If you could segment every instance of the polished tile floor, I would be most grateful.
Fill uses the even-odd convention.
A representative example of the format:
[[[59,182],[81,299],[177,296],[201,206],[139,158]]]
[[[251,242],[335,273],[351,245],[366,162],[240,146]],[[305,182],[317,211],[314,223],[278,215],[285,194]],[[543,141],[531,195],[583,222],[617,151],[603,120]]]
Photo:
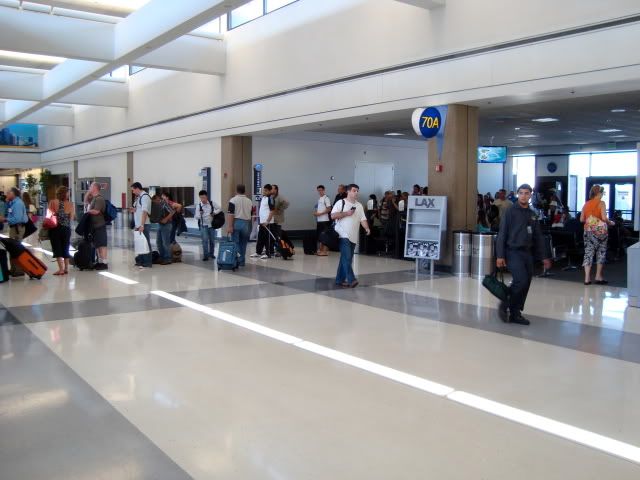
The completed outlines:
[[[241,272],[216,272],[214,262],[200,262],[198,241],[183,240],[184,263],[140,271],[135,269],[127,231],[111,231],[110,276],[76,271],[65,277],[13,281],[0,285],[0,480],[79,479],[400,479],[640,479],[640,310],[628,307],[624,288],[586,287],[569,281],[535,279],[525,314],[533,321],[530,327],[501,324],[496,315],[496,303],[474,279],[446,276],[416,276],[411,262],[356,256],[356,270],[362,285],[356,289],[336,290],[332,284],[338,259],[296,255],[292,261],[254,260]]]

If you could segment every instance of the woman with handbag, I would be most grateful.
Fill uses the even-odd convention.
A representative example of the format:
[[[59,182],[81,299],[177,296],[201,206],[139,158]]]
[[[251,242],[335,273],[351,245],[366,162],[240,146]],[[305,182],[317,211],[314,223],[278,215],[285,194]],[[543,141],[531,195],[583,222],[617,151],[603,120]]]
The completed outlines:
[[[602,273],[604,264],[606,259],[608,236],[608,226],[615,224],[607,218],[606,206],[602,199],[604,192],[604,188],[598,184],[591,187],[589,195],[590,200],[585,203],[581,213],[580,220],[584,225],[584,243],[585,251],[583,263],[585,275],[584,285],[591,285],[591,267],[595,255],[597,265],[595,279],[595,283],[599,285],[604,285],[608,283],[603,277]]]
[[[53,256],[56,260],[58,264],[58,271],[53,274],[58,276],[67,274],[69,267],[69,260],[70,256],[69,252],[71,232],[70,224],[75,218],[75,213],[73,205],[68,198],[68,189],[64,186],[60,186],[56,192],[56,198],[52,200],[48,203],[47,213],[42,227],[49,230],[49,237],[52,246]]]

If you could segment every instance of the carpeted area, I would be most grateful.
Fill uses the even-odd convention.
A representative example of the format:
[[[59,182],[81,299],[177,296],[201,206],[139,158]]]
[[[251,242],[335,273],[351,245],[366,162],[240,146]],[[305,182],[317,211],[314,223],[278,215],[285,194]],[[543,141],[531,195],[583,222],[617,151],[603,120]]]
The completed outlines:
[[[627,259],[625,256],[604,266],[604,278],[608,281],[610,286],[623,288],[627,288]],[[572,259],[572,265],[576,265],[579,267],[574,271],[563,271],[562,269],[567,266],[567,260],[563,259],[555,263],[550,272],[553,275],[548,278],[566,281],[572,281],[582,283],[584,282],[584,272],[581,263],[581,259]],[[595,275],[595,264],[592,269],[592,282]]]

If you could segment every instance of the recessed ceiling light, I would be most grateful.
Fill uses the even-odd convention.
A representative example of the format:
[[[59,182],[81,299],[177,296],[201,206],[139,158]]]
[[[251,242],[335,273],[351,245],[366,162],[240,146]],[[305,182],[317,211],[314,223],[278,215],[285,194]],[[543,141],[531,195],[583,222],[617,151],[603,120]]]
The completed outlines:
[[[556,122],[559,121],[557,118],[547,117],[542,118],[532,119],[533,122],[544,123]]]
[[[522,127],[515,127],[514,130],[519,131],[521,128]]]
[[[618,129],[613,128],[609,129],[599,129],[598,131],[602,133],[612,133],[619,132],[622,130]]]
[[[403,136],[406,134],[396,132],[393,132],[384,134],[386,136]]]
[[[614,136],[610,136],[610,138],[626,138],[629,136],[625,135],[612,135]]]
[[[616,109],[612,109],[611,112],[614,113],[622,113],[626,112],[626,109],[618,108]]]
[[[531,134],[525,134],[523,135],[518,135],[519,138],[534,138],[539,137],[539,135]]]

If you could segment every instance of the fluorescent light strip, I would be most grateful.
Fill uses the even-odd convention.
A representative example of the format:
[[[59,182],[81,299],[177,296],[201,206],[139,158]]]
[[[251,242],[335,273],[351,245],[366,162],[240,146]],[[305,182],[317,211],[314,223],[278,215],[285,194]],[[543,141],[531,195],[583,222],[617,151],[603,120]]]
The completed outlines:
[[[423,391],[433,394],[452,401],[574,442],[635,463],[640,464],[640,448],[630,444],[623,442],[538,415],[465,392],[404,372],[372,362],[292,336],[205,306],[165,292],[157,290],[150,293],[227,322],[283,342],[304,350]]]
[[[468,393],[461,391],[456,391],[446,396],[449,400],[513,421],[592,448],[640,464],[640,448],[632,445],[560,422]]]
[[[108,272],[99,272],[99,276],[100,275],[125,284],[130,285],[138,284],[139,282]]]
[[[294,346],[360,369],[432,394],[444,397],[453,392],[453,388],[419,377],[372,362],[335,350],[308,341],[304,341]]]

